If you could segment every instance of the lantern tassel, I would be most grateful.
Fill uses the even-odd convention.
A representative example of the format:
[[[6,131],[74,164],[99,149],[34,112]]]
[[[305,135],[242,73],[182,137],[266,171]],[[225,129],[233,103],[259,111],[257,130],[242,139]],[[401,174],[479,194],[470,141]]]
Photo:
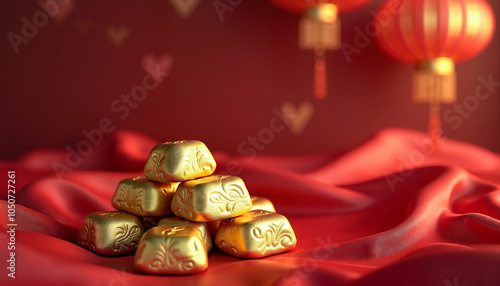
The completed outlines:
[[[320,0],[317,5],[306,10],[304,16],[301,20],[299,26],[299,45],[301,49],[314,49],[316,60],[315,58],[313,92],[316,99],[324,99],[327,95],[327,79],[325,59],[325,50],[335,50],[340,48],[340,20],[338,17],[338,9],[336,5],[329,3],[325,0]]]
[[[443,57],[417,63],[416,69],[413,78],[413,101],[419,103],[427,102],[429,105],[429,122],[428,129],[429,135],[434,144],[435,150],[439,150],[439,144],[441,137],[441,130],[440,107],[440,103],[454,103],[456,100],[456,74],[454,68],[454,62],[450,58]]]
[[[314,96],[318,99],[322,99],[326,97],[327,93],[327,86],[326,65],[324,59],[320,58],[322,59],[316,59],[315,65],[314,80]]]
[[[438,102],[431,102],[429,105],[429,117],[428,130],[429,136],[433,142],[434,150],[437,151],[440,149],[441,130],[440,107],[440,103]]]

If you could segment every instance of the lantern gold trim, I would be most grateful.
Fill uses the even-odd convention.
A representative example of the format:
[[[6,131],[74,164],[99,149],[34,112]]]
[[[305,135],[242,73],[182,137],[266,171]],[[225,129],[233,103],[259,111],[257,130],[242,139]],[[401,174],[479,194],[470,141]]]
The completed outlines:
[[[433,141],[436,148],[439,148],[439,140],[441,137],[441,124],[440,103],[453,104],[456,100],[456,78],[455,65],[453,60],[447,57],[440,57],[425,61],[421,61],[416,64],[415,71],[413,77],[413,100],[417,103],[429,103],[429,118],[428,129],[429,135]]]
[[[417,62],[413,78],[413,100],[417,103],[435,102],[446,103],[454,103],[456,100],[456,79],[455,66],[452,59],[445,57],[439,57],[432,60]]]

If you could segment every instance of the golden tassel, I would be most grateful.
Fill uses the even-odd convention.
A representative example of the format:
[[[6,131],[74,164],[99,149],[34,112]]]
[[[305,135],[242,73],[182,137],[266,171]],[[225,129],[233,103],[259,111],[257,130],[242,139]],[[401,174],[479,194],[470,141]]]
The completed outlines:
[[[413,78],[413,100],[417,103],[429,103],[429,121],[428,130],[430,138],[433,140],[436,150],[439,149],[439,143],[441,131],[440,106],[441,103],[454,103],[456,100],[456,74],[454,68],[454,63],[452,59],[445,57],[441,57],[417,63]]]
[[[305,13],[305,17],[301,19],[299,26],[299,45],[301,49],[314,49],[316,57],[314,72],[314,87],[313,89],[315,97],[319,99],[326,97],[327,91],[326,64],[324,58],[325,50],[334,50],[340,48],[340,20],[338,17],[338,10],[336,6],[332,4],[326,4],[322,3],[315,7],[307,10]]]
[[[315,69],[314,78],[314,94],[316,98],[321,99],[325,98],[327,94],[327,85],[326,66],[324,58],[324,50],[322,54],[317,52],[316,53]]]

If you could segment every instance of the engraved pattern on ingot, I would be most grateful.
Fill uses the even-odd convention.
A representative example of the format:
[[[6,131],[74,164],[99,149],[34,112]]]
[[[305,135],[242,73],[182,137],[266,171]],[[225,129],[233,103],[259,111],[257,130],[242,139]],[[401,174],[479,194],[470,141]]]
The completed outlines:
[[[206,223],[202,222],[195,222],[187,220],[183,218],[175,217],[167,217],[162,219],[158,222],[158,226],[167,226],[172,227],[181,226],[179,227],[188,226],[194,226],[198,228],[201,232],[202,236],[202,240],[204,241],[207,252],[210,252],[212,248],[212,243],[210,235],[208,231],[208,228]]]
[[[79,231],[77,241],[79,245],[98,254],[105,255],[116,255],[128,253],[135,251],[144,231],[141,220],[137,216],[123,212],[98,212],[89,214],[85,219]]]
[[[153,147],[144,168],[144,173],[147,178],[151,180],[162,182],[182,181],[211,175],[215,171],[216,163],[211,153],[203,142],[196,140],[181,140],[183,141],[167,142],[159,144]]]
[[[142,206],[144,194],[143,193],[143,189],[138,189],[128,185],[123,184],[116,192],[116,204],[119,209],[126,210],[135,210],[135,212],[140,213],[143,211]]]
[[[190,268],[186,269],[183,269],[183,263],[180,261],[185,261],[185,263],[189,263],[189,257],[175,257],[174,254],[179,252],[179,249],[175,248],[173,240],[169,240],[164,237],[163,241],[154,253],[149,266],[153,270],[158,270],[162,269],[166,267],[173,268],[175,264],[179,263],[178,267],[182,270],[190,270]]]
[[[162,233],[166,235],[173,235],[181,231],[186,229],[186,227],[184,226],[172,226],[163,231]]]
[[[230,243],[226,243],[226,241],[230,241],[231,237],[237,232],[236,227],[237,226],[231,226],[233,227],[228,227],[225,233],[222,230],[219,234],[219,238],[215,238],[219,241],[218,243],[218,247],[221,251],[223,249],[225,250],[230,254],[234,256],[238,256],[238,250],[235,246]],[[232,218],[224,222],[228,225],[232,225],[234,218]]]
[[[165,180],[164,173],[160,172],[160,168],[164,161],[166,157],[166,155],[164,151],[152,151],[151,159],[152,165],[152,169],[145,172],[145,176],[149,178],[150,177],[157,177],[163,181]]]
[[[238,251],[236,247],[232,246],[227,246],[225,240],[221,240],[219,244],[219,249],[228,249],[228,254],[230,254],[234,256],[236,256],[238,255]]]
[[[212,175],[210,176],[183,182],[179,185],[172,201],[172,210],[175,215],[190,220],[200,222],[210,222],[234,217],[242,214],[250,210],[252,203],[244,182],[239,177],[233,176]]]
[[[223,180],[226,176],[220,178],[219,183],[220,181],[220,187],[221,191],[215,191],[211,193],[209,198],[210,202],[215,204],[219,204],[219,210],[223,213],[229,213],[233,211],[236,203],[240,201],[246,206],[251,207],[251,203],[245,195],[245,192],[241,186],[237,184],[233,183],[223,184]]]
[[[190,272],[194,269],[196,265],[191,256],[182,255],[180,250],[176,246],[176,242],[165,238],[160,246],[155,253],[154,257],[151,261],[150,268],[153,270],[159,270],[165,268],[177,268],[183,272]],[[195,248],[200,252],[193,255],[200,255],[203,250],[195,243],[194,244]]]
[[[220,250],[234,256],[244,258],[259,258],[287,251],[293,249],[296,244],[296,239],[292,228],[285,216],[279,214],[261,210],[250,211],[240,216],[230,219],[222,221],[216,234],[215,243]]]
[[[154,270],[158,270],[166,267],[171,268],[178,268],[182,271],[186,271],[188,272],[193,270],[195,264],[191,256],[179,254],[180,250],[176,246],[177,242],[171,239],[167,239],[166,236],[160,244],[154,255],[150,263],[150,268]],[[167,235],[165,236],[174,235],[183,230],[185,230],[185,226],[174,226],[163,231],[162,234]],[[195,242],[193,245],[196,252],[193,256],[200,255],[202,250]]]
[[[114,249],[117,251],[136,249],[139,241],[142,235],[142,233],[138,226],[133,226],[124,223],[120,226],[116,227],[116,233],[115,238]]]
[[[117,212],[113,211],[110,211],[112,212],[107,212],[99,213],[100,216],[107,217],[111,218],[116,216],[117,214],[121,214],[124,212],[115,211]]]
[[[194,213],[194,208],[192,207],[193,203],[193,191],[192,191],[188,189],[183,189],[182,191],[178,191],[176,194],[178,203],[176,209],[171,209],[173,210],[175,214],[179,214],[180,216],[190,220],[192,220],[195,218]]]
[[[190,149],[187,154],[187,157],[185,163],[185,171],[183,172],[183,176],[186,177],[190,174],[192,173],[196,174],[201,172],[203,171],[207,171],[211,173],[213,173],[211,166],[208,166],[200,167],[200,162],[202,162],[205,155],[198,147],[194,149]]]
[[[96,251],[96,247],[95,226],[93,222],[89,220],[86,220],[82,226],[78,235],[78,239],[77,240],[79,245],[90,250],[94,253]]]
[[[281,245],[284,249],[292,245],[294,239],[293,234],[289,231],[283,228],[285,221],[281,221],[278,225],[274,223],[271,223],[268,225],[269,229],[265,232],[258,226],[254,227],[251,231],[252,236],[257,239],[262,241],[258,246],[262,254],[265,254],[267,248],[273,249],[277,249]]]
[[[144,235],[140,242],[138,250],[135,256],[134,263],[136,270],[146,273],[155,274],[189,274],[205,270],[208,265],[208,259],[201,232],[199,229],[193,226],[157,226],[147,231]]]

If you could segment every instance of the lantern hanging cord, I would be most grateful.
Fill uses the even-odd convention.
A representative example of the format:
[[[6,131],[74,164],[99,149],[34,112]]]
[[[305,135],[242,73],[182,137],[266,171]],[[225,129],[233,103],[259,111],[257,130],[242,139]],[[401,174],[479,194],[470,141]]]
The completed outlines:
[[[321,40],[317,44],[314,50],[315,54],[314,78],[314,96],[319,99],[325,98],[327,94],[327,78],[326,73],[325,52],[325,48]],[[318,32],[318,39],[321,39],[322,31],[322,25],[318,25],[317,34]]]
[[[433,101],[429,102],[429,122],[428,129],[429,135],[433,142],[435,149],[435,150],[439,150],[440,146],[441,123],[440,114],[440,102],[438,101]]]

